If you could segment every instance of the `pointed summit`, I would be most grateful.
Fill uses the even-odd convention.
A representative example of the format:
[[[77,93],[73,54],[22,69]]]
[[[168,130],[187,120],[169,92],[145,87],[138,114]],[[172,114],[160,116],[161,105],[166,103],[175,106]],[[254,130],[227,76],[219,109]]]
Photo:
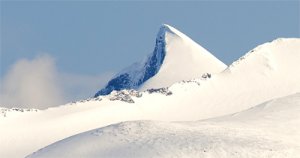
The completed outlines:
[[[200,77],[205,73],[217,73],[228,67],[191,39],[176,29],[164,23],[160,28],[156,38],[155,48],[152,54],[148,56],[147,60],[139,63],[136,63],[122,71],[109,81],[106,87],[96,93],[95,97],[102,95],[106,95],[110,93],[114,90],[131,89],[139,89],[144,90],[150,88],[155,88],[166,87],[176,82],[183,80],[187,80]]]
[[[167,24],[162,24],[158,33],[158,36],[162,35],[162,37],[164,37],[166,33],[172,34],[182,38],[187,38],[191,39],[190,38],[175,28]]]
[[[177,34],[178,32],[176,29],[166,24],[162,24],[157,35],[157,39],[162,39],[162,41],[165,37],[165,35],[168,31],[168,33]],[[180,33],[179,31],[179,33],[178,36]]]
[[[145,82],[138,90],[144,90],[152,88],[156,88],[167,87],[178,81],[199,78],[205,73],[216,73],[220,72],[226,68],[227,66],[215,57],[204,48],[198,44],[190,38],[178,30],[173,27],[166,24],[163,24],[160,29],[157,38],[163,41],[166,54],[165,55],[164,60],[157,74]]]

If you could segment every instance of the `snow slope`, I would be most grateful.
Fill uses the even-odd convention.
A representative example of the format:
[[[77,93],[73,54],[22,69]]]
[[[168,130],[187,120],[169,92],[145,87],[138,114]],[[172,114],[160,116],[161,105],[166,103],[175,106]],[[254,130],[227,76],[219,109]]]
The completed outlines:
[[[202,74],[207,73],[218,73],[224,70],[227,66],[191,39],[176,29],[164,23],[161,27],[157,35],[156,40],[155,48],[152,54],[146,60],[139,63],[135,63],[118,74],[111,80],[108,83],[105,87],[95,94],[95,97],[102,95],[106,95],[110,93],[114,90],[131,89],[139,89],[141,85],[143,90],[150,88],[156,88],[167,87],[176,82],[183,80],[187,80],[201,77]]]
[[[207,120],[194,122],[181,122],[173,123],[153,121],[144,121],[124,122],[97,129],[73,136],[60,141],[46,147],[32,154],[29,158],[48,157],[50,158],[55,157],[101,157],[128,158],[141,157],[189,157],[214,158],[225,157],[248,158],[276,157],[295,158],[300,155],[300,93],[289,96],[272,100],[242,112]]]
[[[111,95],[103,96],[58,107],[39,111],[19,112],[4,110],[5,114],[0,119],[0,157],[21,157],[29,154],[45,146],[67,137],[93,129],[116,123],[123,121],[136,120],[188,121],[192,121],[211,118],[233,113],[245,110],[265,101],[275,98],[293,94],[300,91],[300,51],[300,39],[295,39],[278,39],[272,42],[261,45],[248,53],[221,73],[204,78],[176,83],[169,88],[139,92],[131,90],[125,90],[117,92],[114,91]]]

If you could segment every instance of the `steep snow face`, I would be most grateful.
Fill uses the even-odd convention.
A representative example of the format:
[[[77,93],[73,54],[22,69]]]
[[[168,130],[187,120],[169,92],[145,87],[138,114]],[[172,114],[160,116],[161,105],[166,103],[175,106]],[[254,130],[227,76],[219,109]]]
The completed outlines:
[[[28,157],[32,158],[49,157],[112,157],[116,158],[120,157],[124,158],[128,157],[132,158],[137,157],[190,157],[215,158],[224,157],[239,158],[276,157],[295,158],[299,156],[300,152],[300,93],[289,96],[272,100],[242,112],[217,118],[194,122],[181,122],[173,123],[153,121],[143,121],[125,122],[97,129],[73,136],[60,141],[39,150]]]
[[[171,26],[164,24],[160,29],[157,35],[154,52],[144,62],[136,63],[124,70],[111,80],[108,82],[107,86],[95,94],[95,97],[102,95],[106,95],[110,93],[114,90],[131,89],[138,89],[143,84],[144,84],[142,89],[167,87],[178,81],[191,79],[200,77],[204,73],[215,73],[220,72],[226,68],[226,65],[220,61],[188,37]]]

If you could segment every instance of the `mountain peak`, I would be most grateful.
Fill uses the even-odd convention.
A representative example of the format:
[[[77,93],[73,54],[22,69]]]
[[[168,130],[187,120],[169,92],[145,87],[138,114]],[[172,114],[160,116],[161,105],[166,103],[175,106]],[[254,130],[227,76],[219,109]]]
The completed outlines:
[[[162,24],[157,35],[157,39],[165,39],[167,33],[168,34],[175,35],[175,36],[183,38],[187,38],[191,40],[190,38],[175,28],[167,24]]]
[[[174,30],[177,30],[175,28],[167,24],[162,24],[159,30],[158,34],[164,34],[165,32],[169,32],[174,33],[173,29]]]
[[[160,43],[165,43],[165,38],[167,33],[173,34],[177,34],[173,31],[177,31],[176,29],[166,24],[162,24],[157,34],[156,41],[156,45],[158,41]]]
[[[200,77],[205,73],[216,73],[225,69],[226,65],[224,64],[191,39],[176,29],[169,25],[163,24],[160,28],[157,35],[154,51],[147,59],[147,60],[134,65],[124,70],[109,81],[106,87],[96,93],[95,97],[110,94],[113,90],[132,89],[140,89],[143,84],[143,90],[154,88],[158,88],[167,87],[178,81],[191,79]],[[150,79],[152,80],[145,85],[144,85]]]

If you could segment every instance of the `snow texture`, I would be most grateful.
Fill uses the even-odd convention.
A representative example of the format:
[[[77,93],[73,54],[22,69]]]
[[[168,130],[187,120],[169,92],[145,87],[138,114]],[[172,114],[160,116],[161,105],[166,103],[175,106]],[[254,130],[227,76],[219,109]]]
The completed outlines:
[[[192,157],[213,158],[226,157],[239,158],[276,157],[295,158],[299,156],[300,152],[300,130],[298,129],[300,125],[300,93],[294,95],[272,100],[242,112],[230,115],[208,120],[192,122],[175,122],[143,121],[125,122],[108,126],[90,131],[67,138],[44,148],[32,154],[29,158],[52,157],[90,157],[138,158],[142,157],[146,158],[155,157]]]

